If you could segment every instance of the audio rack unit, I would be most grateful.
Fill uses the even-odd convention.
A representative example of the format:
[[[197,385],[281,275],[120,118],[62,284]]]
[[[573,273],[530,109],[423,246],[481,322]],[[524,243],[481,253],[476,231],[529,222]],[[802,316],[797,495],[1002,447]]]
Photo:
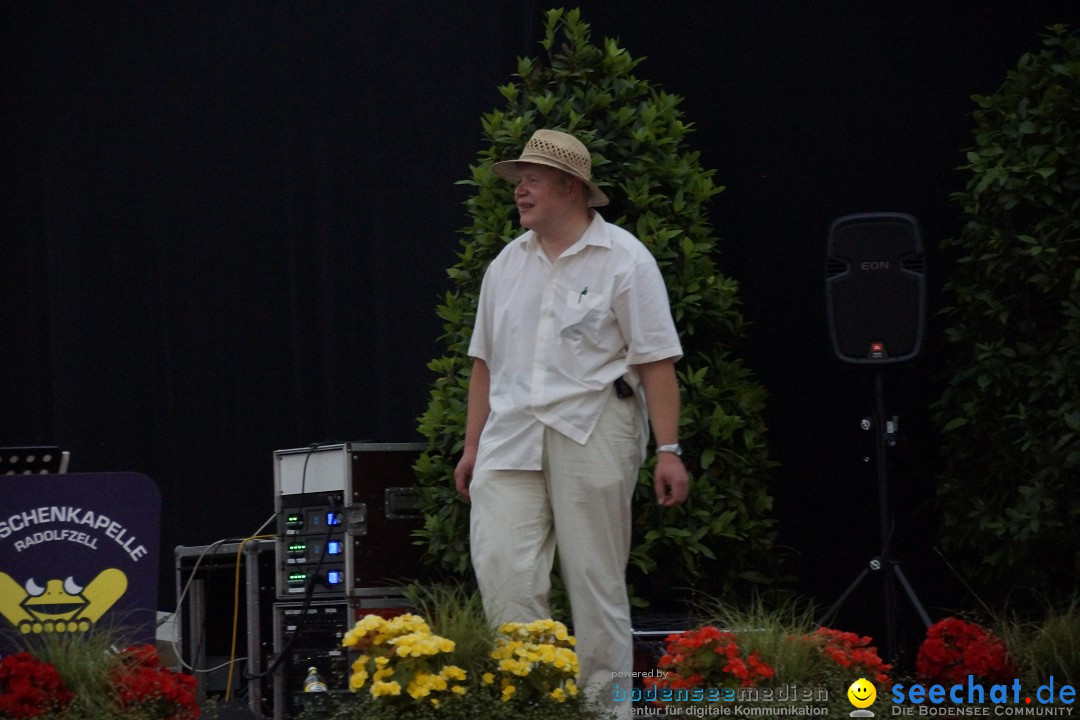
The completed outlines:
[[[340,644],[343,636],[359,617],[370,612],[397,614],[408,606],[402,586],[421,577],[420,551],[411,534],[423,526],[419,494],[412,468],[425,446],[419,443],[338,443],[275,451],[274,456],[275,510],[278,524],[275,545],[274,651],[282,656],[274,675],[274,720],[281,720],[303,709],[302,686],[308,667],[316,667],[332,692],[347,692],[350,660]]]
[[[287,654],[274,676],[280,680],[274,684],[274,699],[275,719],[297,715],[303,708],[303,685],[309,667],[315,667],[327,683],[329,692],[339,693],[348,691],[349,660],[341,641],[351,624],[352,614],[347,600],[310,602],[276,603],[274,610],[274,644]]]
[[[421,574],[420,552],[411,534],[422,526],[419,490],[416,486],[412,466],[426,446],[418,443],[343,443],[275,451],[275,510],[278,516],[277,597],[286,602],[303,595],[309,582],[313,582],[315,595],[324,599],[355,596],[360,589],[400,584]]]

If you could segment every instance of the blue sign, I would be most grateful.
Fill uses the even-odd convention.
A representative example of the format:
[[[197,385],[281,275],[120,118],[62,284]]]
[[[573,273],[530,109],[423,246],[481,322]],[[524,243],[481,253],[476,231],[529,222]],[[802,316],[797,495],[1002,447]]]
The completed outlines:
[[[135,473],[90,473],[57,475],[10,475],[0,477],[0,653],[18,637],[47,633],[83,633],[98,625],[116,632],[119,639],[133,644],[153,642],[156,615],[161,501],[157,486],[149,477]]]

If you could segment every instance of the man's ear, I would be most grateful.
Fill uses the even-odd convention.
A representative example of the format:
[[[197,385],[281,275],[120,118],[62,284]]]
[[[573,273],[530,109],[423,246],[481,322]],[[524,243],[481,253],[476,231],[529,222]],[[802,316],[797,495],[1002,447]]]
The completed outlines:
[[[587,200],[588,194],[588,189],[582,180],[572,175],[567,174],[568,187],[574,194],[574,199],[583,202]]]

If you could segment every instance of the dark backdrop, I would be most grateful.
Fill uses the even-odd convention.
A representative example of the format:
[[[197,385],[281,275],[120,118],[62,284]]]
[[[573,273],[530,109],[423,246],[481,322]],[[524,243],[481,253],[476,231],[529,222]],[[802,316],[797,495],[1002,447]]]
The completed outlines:
[[[72,471],[131,470],[155,477],[163,496],[163,567],[171,567],[171,548],[250,534],[272,513],[272,452],[327,440],[418,441],[414,420],[423,410],[440,328],[434,311],[454,257],[466,190],[456,185],[481,146],[480,115],[502,104],[495,88],[511,79],[516,55],[537,55],[544,4],[529,2],[246,2],[5,3],[0,13],[3,62],[0,330],[2,338],[0,444],[57,443],[72,452]],[[1080,21],[1076,0],[849,2],[658,2],[587,0],[581,5],[597,39],[614,35],[634,56],[646,56],[638,74],[686,97],[684,113],[698,128],[692,139],[727,190],[714,203],[722,270],[739,281],[751,330],[740,352],[771,394],[768,410],[781,541],[794,549],[802,589],[827,604],[876,550],[878,529],[869,442],[857,425],[870,408],[870,372],[832,359],[823,312],[823,250],[829,221],[852,212],[907,211],[923,222],[933,312],[949,262],[934,246],[961,226],[948,194],[962,187],[962,150],[971,144],[970,93],[991,93],[1049,23]],[[889,413],[899,415],[906,440],[893,455],[897,551],[931,609],[957,602],[960,589],[931,547],[933,476],[937,450],[926,407],[937,394],[938,325],[919,361],[883,371]],[[171,575],[163,573],[161,606],[172,605]],[[867,590],[855,601],[872,608],[878,596]]]

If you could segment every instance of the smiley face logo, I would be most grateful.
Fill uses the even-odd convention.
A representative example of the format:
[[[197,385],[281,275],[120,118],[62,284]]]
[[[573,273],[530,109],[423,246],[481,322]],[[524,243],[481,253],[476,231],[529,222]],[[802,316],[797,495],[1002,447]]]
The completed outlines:
[[[0,572],[0,618],[5,618],[23,634],[85,632],[105,614],[127,590],[128,578],[120,569],[108,568],[99,573],[90,583],[82,588],[71,575],[64,582],[56,578],[47,580],[44,586],[32,577],[22,586],[4,572]]]
[[[849,686],[847,694],[849,700],[854,707],[862,709],[869,707],[876,699],[876,689],[874,685],[864,678],[860,678]]]

